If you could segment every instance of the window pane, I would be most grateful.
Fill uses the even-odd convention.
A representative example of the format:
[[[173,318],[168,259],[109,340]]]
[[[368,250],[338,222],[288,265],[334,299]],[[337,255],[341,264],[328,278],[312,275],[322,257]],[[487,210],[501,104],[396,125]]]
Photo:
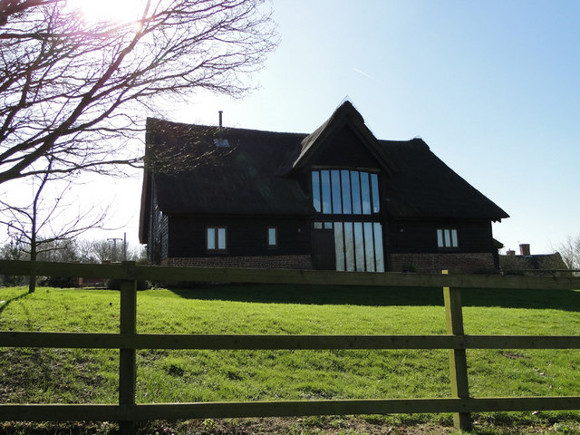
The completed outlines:
[[[331,173],[332,190],[333,212],[335,214],[342,214],[341,192],[340,171],[338,170],[332,170]]]
[[[359,171],[351,171],[351,178],[352,200],[352,210],[353,214],[361,214],[360,190],[359,175]]]
[[[442,247],[444,246],[443,241],[443,230],[439,229],[437,231],[437,241],[438,247]]]
[[[224,228],[219,228],[217,229],[218,233],[218,249],[221,250],[225,250],[226,248],[226,229]]]
[[[360,172],[360,177],[362,201],[362,213],[367,215],[371,214],[371,197],[369,179],[369,174],[365,172]]]
[[[452,242],[451,246],[454,247],[458,247],[458,244],[457,231],[458,230],[455,229],[451,230],[451,236]]]
[[[445,236],[444,245],[445,247],[449,247],[451,246],[450,231],[451,230],[445,229],[444,232],[444,238]]]
[[[384,272],[384,261],[383,248],[382,231],[382,227],[380,223],[374,223],[374,245],[375,249],[376,271],[379,272]]]
[[[332,213],[331,206],[331,197],[330,174],[328,170],[320,171],[321,175],[322,195],[322,212],[326,214]]]
[[[207,249],[210,250],[214,250],[216,249],[215,244],[215,229],[213,228],[207,228]]]
[[[378,213],[380,210],[379,187],[378,189],[378,174],[374,173],[372,174],[371,175],[371,185],[372,195],[373,213]]]
[[[365,271],[364,248],[363,226],[361,222],[354,222],[354,240],[355,244],[356,266],[356,271]]]
[[[268,245],[271,246],[276,246],[277,244],[277,239],[276,228],[268,228]]]
[[[345,248],[344,246],[345,253],[346,271],[355,271],[355,256],[354,239],[353,226],[352,222],[345,222],[344,224]]]
[[[313,201],[313,205],[315,209],[317,212],[321,212],[321,208],[320,187],[320,176],[318,171],[312,171],[312,181]]]
[[[332,229],[333,227],[333,223],[331,222],[325,222],[324,225],[324,229]]]
[[[323,227],[322,222],[314,222],[314,229],[322,229]]]
[[[366,264],[366,272],[375,272],[374,251],[374,241],[372,223],[370,222],[365,222],[364,225],[365,250]]]
[[[343,214],[352,214],[351,205],[351,200],[350,179],[350,175],[348,170],[341,170],[342,192],[342,196]]]
[[[345,271],[345,257],[343,237],[343,224],[337,221],[334,225],[335,246],[336,260],[336,271]]]

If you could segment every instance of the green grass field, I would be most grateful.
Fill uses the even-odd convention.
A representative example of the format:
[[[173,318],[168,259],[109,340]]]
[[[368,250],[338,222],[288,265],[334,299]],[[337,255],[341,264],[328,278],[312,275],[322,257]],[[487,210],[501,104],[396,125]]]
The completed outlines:
[[[152,351],[138,351],[137,401],[141,403],[250,400],[449,397],[450,393],[447,350],[320,351]],[[441,289],[371,289],[328,287],[324,288],[283,286],[231,286],[178,290],[147,290],[138,293],[138,333],[251,334],[445,334],[445,320]],[[117,402],[118,350],[42,349],[0,349],[0,403],[113,403]],[[580,291],[466,290],[462,293],[466,334],[497,334],[580,335]],[[580,390],[580,351],[506,350],[468,350],[470,389],[472,397],[512,396],[578,395]],[[119,293],[114,291],[40,288],[29,296],[24,288],[0,288],[0,331],[119,332]],[[478,424],[496,434],[487,426],[539,425],[564,434],[580,428],[578,412],[543,412],[539,413],[499,413],[477,416]],[[374,416],[386,424],[451,424],[450,415]],[[303,419],[312,424],[310,429],[290,433],[317,433],[317,423],[325,419]]]

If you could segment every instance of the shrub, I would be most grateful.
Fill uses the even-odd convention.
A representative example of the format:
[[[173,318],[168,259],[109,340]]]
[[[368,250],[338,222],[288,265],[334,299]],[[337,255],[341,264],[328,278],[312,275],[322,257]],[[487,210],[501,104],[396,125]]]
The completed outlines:
[[[106,288],[110,290],[120,290],[121,286],[121,280],[117,279],[109,279],[106,283]],[[149,282],[144,280],[138,280],[137,283],[137,290],[145,290],[151,288],[151,286]]]
[[[48,287],[66,288],[77,287],[78,283],[77,279],[72,277],[62,277],[54,276],[52,277],[46,277],[40,281],[40,285]]]

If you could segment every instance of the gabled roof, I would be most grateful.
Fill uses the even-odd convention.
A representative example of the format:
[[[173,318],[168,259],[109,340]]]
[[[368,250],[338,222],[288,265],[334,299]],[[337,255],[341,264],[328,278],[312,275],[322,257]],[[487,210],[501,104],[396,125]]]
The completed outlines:
[[[167,214],[246,215],[281,215],[307,216],[314,213],[312,201],[300,185],[296,173],[314,160],[319,149],[326,146],[326,140],[347,124],[388,175],[383,205],[392,217],[403,218],[500,220],[508,215],[436,157],[422,139],[399,141],[377,140],[364,123],[362,117],[348,101],[340,106],[326,122],[312,134],[284,133],[232,128],[223,128],[175,123],[151,118],[147,120],[147,152],[148,167],[145,171],[141,212],[141,239],[145,241],[150,193],[154,188],[160,210]],[[214,139],[227,139],[229,148],[216,147]]]
[[[171,123],[148,118],[147,128],[149,133],[148,142],[150,148],[175,149],[171,155],[162,155],[163,160],[170,161],[173,155],[178,154],[188,157],[177,161],[182,166],[176,169],[162,167],[153,174],[160,209],[168,213],[237,214],[257,214],[306,215],[313,212],[312,206],[295,179],[285,178],[286,162],[295,151],[295,145],[304,136],[290,133],[275,133],[241,129],[228,129]],[[216,147],[215,138],[226,139],[230,147]],[[159,133],[170,130],[172,135]]]
[[[381,145],[387,149],[391,157],[397,166],[398,172],[388,180],[387,208],[392,216],[411,218],[464,219],[482,219],[496,221],[509,217],[507,213],[486,197],[449,167],[434,154],[423,140],[418,137],[409,141],[380,141]]]
[[[339,131],[347,124],[352,130],[357,135],[361,142],[375,158],[388,175],[392,175],[395,167],[384,147],[381,147],[376,138],[368,128],[364,122],[362,115],[355,109],[351,102],[346,101],[331,115],[332,116],[311,134],[307,135],[300,143],[301,148],[298,157],[292,163],[292,169],[302,168],[315,155],[317,150],[325,145],[335,132]]]

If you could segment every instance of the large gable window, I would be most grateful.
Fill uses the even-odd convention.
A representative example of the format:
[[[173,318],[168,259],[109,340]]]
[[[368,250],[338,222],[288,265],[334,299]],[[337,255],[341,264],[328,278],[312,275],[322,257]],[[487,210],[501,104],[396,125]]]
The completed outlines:
[[[378,180],[378,174],[373,172],[342,169],[332,169],[330,170],[316,170],[312,171],[313,204],[317,212],[325,214],[340,214],[369,215],[379,213],[380,209],[380,204]]]
[[[226,227],[207,227],[206,235],[207,249],[209,251],[217,252],[226,250],[227,246]]]

